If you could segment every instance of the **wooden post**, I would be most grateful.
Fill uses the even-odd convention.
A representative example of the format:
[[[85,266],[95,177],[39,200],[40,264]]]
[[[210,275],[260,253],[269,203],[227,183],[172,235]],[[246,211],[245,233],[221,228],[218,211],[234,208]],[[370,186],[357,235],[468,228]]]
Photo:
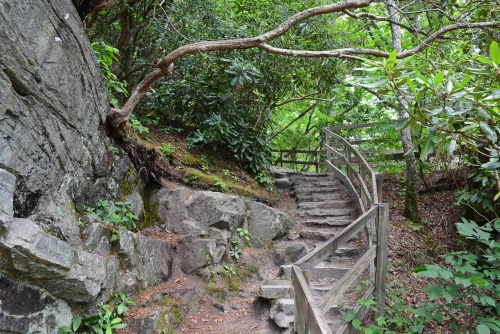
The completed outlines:
[[[377,189],[377,195],[378,197],[373,199],[376,204],[381,203],[382,203],[383,199],[382,195],[383,191],[383,173],[377,172],[375,174],[375,181]]]
[[[280,153],[281,167],[284,167],[284,154],[285,154],[282,150]]]
[[[385,289],[386,282],[387,262],[388,235],[389,213],[389,208],[387,203],[380,203],[378,211],[378,228],[376,264],[376,275],[375,290],[377,306],[377,312],[375,313],[375,317],[379,317],[383,315],[385,310],[385,298],[386,294]]]
[[[331,152],[325,145],[326,153],[326,161],[331,162]],[[331,146],[331,139],[329,134],[327,133],[325,133],[325,141],[326,145]]]
[[[319,152],[317,151],[315,151],[315,160],[316,166],[315,164],[316,169],[316,173],[319,173]]]
[[[300,265],[301,270],[303,274],[308,286],[310,287],[310,264],[308,263],[304,263]]]

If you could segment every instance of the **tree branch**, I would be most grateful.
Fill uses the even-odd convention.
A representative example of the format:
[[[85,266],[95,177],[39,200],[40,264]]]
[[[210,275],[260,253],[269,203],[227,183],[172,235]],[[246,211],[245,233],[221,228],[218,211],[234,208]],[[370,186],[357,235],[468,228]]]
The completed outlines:
[[[112,130],[120,127],[122,123],[126,122],[138,103],[154,83],[162,77],[169,76],[173,73],[173,65],[176,60],[185,56],[206,52],[250,49],[258,48],[269,53],[287,56],[312,58],[321,57],[327,57],[344,58],[354,60],[364,60],[356,55],[361,55],[387,58],[391,53],[375,49],[353,48],[346,48],[322,51],[292,50],[274,47],[268,44],[284,34],[297,24],[312,17],[369,6],[373,0],[345,0],[338,3],[311,8],[298,13],[290,17],[276,28],[258,36],[234,39],[213,41],[204,41],[188,44],[175,49],[157,62],[157,68],[143,79],[133,91],[121,110],[111,108],[108,117],[108,123]],[[442,28],[429,35],[418,45],[412,49],[397,53],[397,58],[405,58],[422,51],[438,38],[448,32],[459,29],[488,28],[500,27],[500,22],[495,21],[491,22],[467,23],[453,24]]]

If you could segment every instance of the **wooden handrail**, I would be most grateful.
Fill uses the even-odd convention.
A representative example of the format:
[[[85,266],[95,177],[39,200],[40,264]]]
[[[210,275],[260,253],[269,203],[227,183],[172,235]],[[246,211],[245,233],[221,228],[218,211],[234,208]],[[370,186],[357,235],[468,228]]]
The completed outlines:
[[[372,284],[365,295],[365,299],[370,298],[375,291],[377,298],[377,316],[383,315],[385,304],[385,286],[387,263],[387,240],[388,206],[382,203],[382,174],[374,172],[362,154],[345,139],[331,131],[336,127],[323,130],[326,137],[325,146],[326,160],[324,165],[344,183],[357,203],[359,211],[361,215],[338,234],[296,262],[292,267],[292,281],[295,293],[295,331],[299,334],[324,334],[331,333],[323,316],[368,266],[370,269],[370,279]],[[333,254],[344,244],[363,229],[367,230],[368,242],[368,250],[356,263],[334,286],[319,304],[314,301],[307,279],[309,270]],[[367,308],[357,307],[355,313],[363,315]],[[373,123],[358,125],[352,125],[347,128],[365,127],[373,125]],[[336,333],[341,334],[350,327],[347,323]],[[345,173],[333,162],[338,162],[345,167]],[[338,147],[344,147],[344,152],[339,151]],[[338,159],[333,160],[332,155],[337,155]],[[330,139],[336,139],[335,143],[331,144]]]

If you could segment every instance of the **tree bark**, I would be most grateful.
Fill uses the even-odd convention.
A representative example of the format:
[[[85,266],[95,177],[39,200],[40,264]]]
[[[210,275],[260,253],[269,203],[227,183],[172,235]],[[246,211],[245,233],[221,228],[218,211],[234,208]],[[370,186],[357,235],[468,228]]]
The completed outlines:
[[[417,161],[415,155],[415,149],[412,141],[411,128],[408,126],[400,131],[406,166],[405,173],[405,205],[403,215],[415,223],[419,223],[420,219],[418,205],[418,176]],[[392,44],[393,49],[400,53],[402,52],[401,39],[401,27],[391,22]],[[393,0],[386,0],[386,6],[390,17],[398,22],[399,16],[396,10],[395,5]],[[401,119],[409,118],[410,116],[408,112],[407,113],[408,106],[404,98],[400,98],[399,102],[403,108],[399,108],[399,115]]]

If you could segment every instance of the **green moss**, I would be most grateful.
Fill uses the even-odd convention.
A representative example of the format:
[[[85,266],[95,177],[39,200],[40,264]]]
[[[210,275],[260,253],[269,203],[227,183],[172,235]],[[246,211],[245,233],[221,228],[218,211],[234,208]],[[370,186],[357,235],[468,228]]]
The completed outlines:
[[[174,329],[180,325],[184,322],[184,315],[179,304],[177,300],[168,296],[164,296],[157,305],[161,306],[166,307],[166,310],[160,313],[160,319],[156,329],[162,333],[169,334],[174,333]]]
[[[141,194],[141,197],[143,201],[144,209],[144,216],[142,220],[139,224],[139,229],[143,229],[151,226],[155,226],[158,219],[158,202],[152,203],[150,200],[151,196],[158,190],[157,186],[151,184],[147,184],[144,188]]]
[[[131,165],[130,163],[130,167],[128,171],[119,184],[120,192],[120,198],[124,199],[124,197],[133,193],[135,189],[135,187],[139,184],[140,180],[138,176],[131,182],[132,175],[136,170],[132,163]]]
[[[205,284],[205,289],[207,293],[208,294],[216,298],[218,301],[223,302],[225,301],[228,295],[228,290],[226,285],[224,284],[219,284],[212,282]]]
[[[201,166],[201,159],[195,155],[187,153],[182,156],[182,162],[184,165],[191,166]]]

